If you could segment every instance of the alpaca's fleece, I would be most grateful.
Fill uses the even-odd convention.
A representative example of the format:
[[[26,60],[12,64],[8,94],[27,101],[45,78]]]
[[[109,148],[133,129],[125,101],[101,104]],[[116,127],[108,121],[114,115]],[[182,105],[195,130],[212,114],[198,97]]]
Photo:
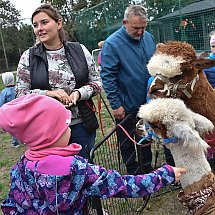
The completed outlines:
[[[143,127],[144,123],[158,125],[156,126],[162,125],[165,127],[166,133],[166,137],[170,138],[174,136],[175,137],[179,138],[181,142],[193,148],[198,147],[196,148],[202,147],[205,151],[208,146],[204,140],[200,137],[199,133],[204,134],[209,132],[213,130],[213,125],[211,121],[204,117],[191,111],[191,110],[187,108],[183,101],[179,99],[163,98],[159,98],[157,99],[151,100],[148,104],[142,105],[138,113],[138,117],[143,121]]]
[[[203,70],[209,68],[215,67],[215,59],[206,58],[202,55],[197,56],[195,50],[189,43],[180,41],[168,41],[170,42],[162,43],[158,44],[155,54],[152,57],[147,66],[150,74],[155,77],[149,88],[149,98],[179,98],[183,100],[188,108],[189,108],[194,112],[198,113],[211,121],[215,126],[215,108],[214,104],[215,96],[215,92],[214,90],[208,81],[206,76]],[[215,129],[213,133],[204,137],[206,141],[207,141],[215,156]],[[203,138],[203,127],[202,129],[199,122],[199,129],[196,129]]]
[[[190,44],[183,42],[175,41],[171,41],[164,44],[158,44],[156,51],[152,58],[150,60],[147,66],[150,75],[154,76],[158,74],[160,74],[166,77],[171,78],[178,75],[182,74],[182,70],[184,70],[184,68],[193,66],[194,59],[195,61],[196,59],[196,54],[194,49]]]
[[[148,65],[147,66],[149,72],[151,76],[155,76],[157,74],[161,74],[166,77],[170,78],[175,76],[178,75],[182,74],[181,67],[181,63],[185,62],[184,61],[182,57],[176,57],[170,56],[163,54],[156,54],[158,55],[154,55],[150,60]]]

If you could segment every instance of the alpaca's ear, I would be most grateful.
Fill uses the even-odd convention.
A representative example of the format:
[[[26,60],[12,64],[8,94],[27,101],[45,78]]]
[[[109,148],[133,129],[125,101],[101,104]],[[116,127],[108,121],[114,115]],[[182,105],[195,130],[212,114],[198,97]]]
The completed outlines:
[[[177,122],[172,125],[171,126],[171,130],[173,135],[178,138],[179,142],[182,143],[188,147],[193,149],[194,150],[199,150],[197,149],[202,148],[205,150],[209,147],[205,141],[201,138],[198,132],[190,127],[188,123],[187,125],[185,122]]]
[[[197,113],[195,113],[191,111],[192,117],[194,121],[195,125],[195,129],[198,133],[199,131],[200,136],[204,136],[202,135],[209,133],[213,131],[214,127],[213,123],[208,119],[205,117]]]
[[[166,45],[163,43],[157,43],[156,48],[157,49],[159,49],[163,47],[164,46]]]
[[[209,57],[209,54],[206,52],[202,52],[197,56],[198,60],[200,58],[205,58]]]
[[[194,65],[196,69],[200,69],[200,70],[213,67],[215,66],[215,59],[203,58],[198,58],[200,59],[196,59],[194,62]]]

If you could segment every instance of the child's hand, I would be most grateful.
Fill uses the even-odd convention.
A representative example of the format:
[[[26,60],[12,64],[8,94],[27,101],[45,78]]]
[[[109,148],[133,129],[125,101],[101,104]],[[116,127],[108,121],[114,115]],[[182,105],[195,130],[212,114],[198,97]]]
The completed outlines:
[[[188,170],[185,168],[176,167],[172,167],[174,171],[175,177],[175,183],[178,183],[179,182],[182,175],[183,174],[187,172]]]

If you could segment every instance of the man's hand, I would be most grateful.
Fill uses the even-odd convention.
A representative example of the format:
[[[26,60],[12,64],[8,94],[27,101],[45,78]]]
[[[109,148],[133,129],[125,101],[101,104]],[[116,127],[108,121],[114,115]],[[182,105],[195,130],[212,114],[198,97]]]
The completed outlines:
[[[125,110],[121,105],[119,108],[112,110],[113,114],[116,119],[121,120],[125,118]]]

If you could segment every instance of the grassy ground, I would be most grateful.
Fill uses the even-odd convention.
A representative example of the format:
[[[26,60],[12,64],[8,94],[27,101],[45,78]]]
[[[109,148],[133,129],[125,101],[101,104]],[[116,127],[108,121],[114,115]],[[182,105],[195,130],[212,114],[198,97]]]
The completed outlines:
[[[10,169],[20,157],[26,149],[26,145],[21,145],[19,148],[15,149],[10,146],[11,136],[4,132],[0,130],[0,202],[3,201],[5,197],[8,192],[10,186],[9,173]],[[179,190],[176,190],[160,196],[151,198],[146,208],[143,212],[137,213],[131,213],[133,214],[156,215],[180,215],[185,214],[185,208],[178,202],[177,197]],[[106,135],[114,126],[114,124],[111,119],[104,106],[102,105],[101,115],[102,115],[104,131]],[[99,142],[103,136],[101,130],[98,130],[97,134],[97,138],[96,142]],[[3,86],[0,77],[0,92],[3,88]],[[112,214],[115,215],[117,214]]]
[[[8,192],[10,183],[9,177],[9,173],[10,169],[20,157],[23,153],[25,151],[26,147],[25,145],[20,146],[20,147],[15,149],[10,146],[11,138],[11,137],[9,134],[5,133],[1,133],[0,136],[0,202],[3,200]]]

